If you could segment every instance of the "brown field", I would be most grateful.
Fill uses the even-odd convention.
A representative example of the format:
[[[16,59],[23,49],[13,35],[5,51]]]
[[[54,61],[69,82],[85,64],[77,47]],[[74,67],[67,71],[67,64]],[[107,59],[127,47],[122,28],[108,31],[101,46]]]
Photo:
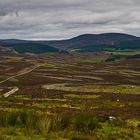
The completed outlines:
[[[78,54],[67,55],[63,54],[59,55],[49,54],[48,56],[46,55],[35,57],[18,57],[0,58],[0,82],[10,77],[10,79],[1,83],[0,84],[0,88],[1,102],[0,106],[1,110],[12,109],[20,109],[25,108],[39,110],[48,112],[52,113],[57,112],[78,112],[85,109],[94,113],[102,115],[123,116],[130,118],[140,118],[140,59],[135,59],[125,60],[113,62],[104,62],[98,63],[90,61],[90,59],[93,59],[97,57],[96,54],[86,54],[82,55]],[[20,89],[18,91],[6,98],[3,97],[3,94],[9,91],[12,87],[17,87]],[[89,60],[85,62],[80,61],[84,59]],[[29,70],[34,69],[31,71]]]
[[[1,57],[0,60],[0,140],[134,140],[138,140],[140,137],[139,133],[140,127],[140,59],[131,59],[112,62],[105,62],[106,54],[86,53],[75,53],[73,54],[48,54],[37,56]]]

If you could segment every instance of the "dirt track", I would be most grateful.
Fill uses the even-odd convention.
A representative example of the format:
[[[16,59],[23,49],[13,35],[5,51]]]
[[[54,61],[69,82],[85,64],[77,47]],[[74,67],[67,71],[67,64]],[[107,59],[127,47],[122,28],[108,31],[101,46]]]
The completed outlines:
[[[14,88],[4,94],[3,96],[6,98],[18,91],[20,89],[17,87]]]
[[[41,66],[42,65],[36,65],[38,66],[33,66],[35,67],[28,69],[30,68],[25,68],[25,69],[21,71],[17,74],[6,79],[2,81],[0,81],[0,85],[1,84],[7,81],[22,75],[28,74],[29,73]],[[18,87],[14,87],[14,88],[2,95],[5,97],[6,98],[18,91],[20,89]]]
[[[27,74],[40,67],[42,65],[39,65],[35,66],[33,68],[29,69],[27,68],[21,71],[17,74],[6,79],[2,81],[0,81],[0,84],[5,83],[7,81],[17,77],[23,75]]]

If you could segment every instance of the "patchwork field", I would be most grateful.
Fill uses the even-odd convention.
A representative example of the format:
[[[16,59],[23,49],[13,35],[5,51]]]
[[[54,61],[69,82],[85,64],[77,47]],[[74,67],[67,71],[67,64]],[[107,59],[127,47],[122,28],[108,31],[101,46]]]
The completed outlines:
[[[0,139],[28,139],[49,139],[74,140],[111,139],[139,139],[140,137],[139,133],[140,123],[140,70],[140,59],[134,59],[120,60],[113,62],[105,62],[105,60],[108,56],[107,54],[97,54],[93,53],[80,55],[79,52],[75,54],[50,54],[28,57],[2,57],[0,60],[0,113],[6,112],[8,116],[8,113],[15,113],[25,111],[24,113],[30,114],[31,112],[35,112],[38,114],[47,114],[48,118],[51,116],[61,116],[62,120],[68,119],[68,114],[72,121],[72,122],[62,122],[65,124],[64,129],[57,128],[49,133],[47,130],[48,128],[48,124],[44,132],[32,132],[27,134],[23,131],[24,127],[19,129],[19,127],[11,125],[8,129],[10,134],[7,135],[6,128],[1,124]],[[100,119],[99,120],[100,127],[95,126],[95,130],[86,125],[86,129],[89,129],[88,134],[85,130],[85,126],[82,122],[89,119],[93,115]],[[79,116],[79,120],[80,126],[73,122]],[[73,126],[77,126],[77,130],[73,129]],[[15,130],[19,132],[12,134]],[[92,123],[91,119],[89,123]],[[100,56],[104,55],[104,57]],[[0,121],[2,121],[1,117]]]

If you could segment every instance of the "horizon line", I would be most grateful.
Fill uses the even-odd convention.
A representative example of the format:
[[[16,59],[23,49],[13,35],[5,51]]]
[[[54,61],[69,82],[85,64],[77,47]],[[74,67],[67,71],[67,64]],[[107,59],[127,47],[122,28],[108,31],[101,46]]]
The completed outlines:
[[[72,37],[59,39],[44,39],[46,38],[42,39],[27,39],[13,38],[5,38],[1,39],[0,37],[0,41],[5,40],[15,40],[28,41],[55,41],[68,40],[78,37],[84,35],[97,35],[110,34],[117,34],[128,35],[133,36],[139,38],[140,38],[140,36],[129,33],[115,32],[104,32],[102,33],[94,33],[96,34],[92,33],[94,34],[90,33],[87,33],[83,34],[85,33],[77,35],[76,35]]]

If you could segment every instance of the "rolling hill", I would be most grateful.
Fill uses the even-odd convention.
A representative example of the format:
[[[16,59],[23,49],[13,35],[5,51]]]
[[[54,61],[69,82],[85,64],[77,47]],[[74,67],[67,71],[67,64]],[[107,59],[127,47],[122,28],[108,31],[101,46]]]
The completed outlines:
[[[64,40],[58,40],[46,41],[48,40],[36,41],[18,40],[14,39],[0,40],[0,46],[6,47],[7,48],[11,48],[18,52],[19,53],[25,53],[29,52],[30,53],[34,53],[38,54],[48,52],[59,52],[63,50],[72,51],[88,52],[101,51],[109,51],[128,50],[140,50],[140,38],[135,36],[126,34],[118,33],[106,33],[102,34],[86,34],[75,37],[70,39]]]
[[[1,42],[0,40],[0,45],[4,48],[10,48],[15,50],[16,52],[21,53],[32,53],[37,54],[49,52],[59,52],[59,49],[52,47],[46,44],[43,44],[31,41],[15,40],[2,40]]]
[[[123,41],[129,41],[140,40],[140,38],[138,38],[138,37],[126,34],[114,33],[106,33],[102,34],[87,34],[81,35],[77,37],[71,39],[58,41],[53,41],[45,42],[48,44],[55,47],[63,49],[78,48],[79,48],[87,46],[91,46],[108,45],[112,45],[117,44]]]

